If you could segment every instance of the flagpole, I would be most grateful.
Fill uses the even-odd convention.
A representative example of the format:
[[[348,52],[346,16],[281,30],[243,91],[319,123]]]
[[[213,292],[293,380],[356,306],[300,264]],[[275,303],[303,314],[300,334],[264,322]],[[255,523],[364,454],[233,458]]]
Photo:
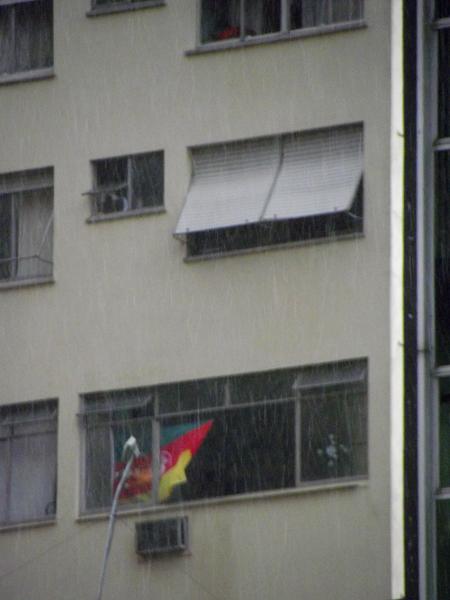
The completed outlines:
[[[119,497],[125,483],[128,478],[134,459],[140,455],[136,440],[132,435],[124,444],[122,456],[124,457],[128,452],[131,452],[114,495],[110,513],[107,537],[105,548],[102,568],[97,596],[97,600],[101,600],[106,572],[107,563],[111,547],[114,530],[116,513]]]

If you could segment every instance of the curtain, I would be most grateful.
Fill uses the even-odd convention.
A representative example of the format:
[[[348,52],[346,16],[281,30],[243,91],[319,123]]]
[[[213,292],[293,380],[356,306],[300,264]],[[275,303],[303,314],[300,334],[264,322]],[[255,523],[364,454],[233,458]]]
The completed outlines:
[[[52,17],[51,3],[47,0],[40,0],[38,1],[16,5],[15,10],[16,44],[16,71],[26,71],[28,70],[49,67],[53,64]]]
[[[53,217],[52,196],[52,190],[44,189],[15,194],[18,224],[17,228],[18,244],[18,255],[19,259],[17,273],[17,278],[26,278],[52,275],[53,226],[52,221]]]
[[[11,522],[36,519],[51,515],[55,513],[56,467],[56,432],[49,432],[12,438],[11,443],[11,470],[10,509],[9,518]]]
[[[12,35],[12,11],[15,9],[9,5],[4,7],[0,7],[0,76],[6,73],[10,73],[14,71],[14,49]]]

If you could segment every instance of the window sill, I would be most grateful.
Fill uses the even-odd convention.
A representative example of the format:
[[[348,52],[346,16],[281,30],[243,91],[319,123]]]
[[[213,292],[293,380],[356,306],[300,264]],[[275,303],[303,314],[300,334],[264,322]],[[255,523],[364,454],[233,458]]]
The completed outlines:
[[[125,1],[121,3],[94,7],[86,13],[86,16],[91,17],[96,17],[104,15],[126,12],[142,9],[161,7],[166,5],[166,0],[143,0],[139,2],[127,2]]]
[[[360,488],[364,488],[368,486],[368,480],[366,476],[338,480],[334,480],[330,482],[319,481],[315,483],[308,483],[296,488],[283,489],[279,490],[249,493],[222,497],[197,500],[153,506],[137,506],[132,508],[119,510],[116,515],[117,517],[139,515],[146,513],[157,513],[174,512],[191,508],[216,505],[241,503],[243,502],[274,499],[323,492],[343,491]],[[98,520],[104,520],[109,518],[109,512],[102,511],[81,513],[76,520],[78,522],[88,522]]]
[[[299,247],[349,240],[364,238],[364,232],[357,232],[337,236],[296,241],[280,244],[276,244],[265,246],[260,246],[249,248],[212,253],[202,255],[188,256],[183,259],[185,263],[195,263],[210,260],[219,259],[264,252],[276,250],[282,250]]]
[[[368,23],[364,20],[326,25],[270,34],[261,35],[249,38],[212,42],[207,43],[185,52],[186,56],[196,55],[225,50],[235,49],[264,44],[274,43],[323,35],[358,29],[366,28]]]
[[[33,286],[47,284],[51,284],[56,283],[52,275],[47,277],[38,277],[20,280],[10,280],[0,281],[0,291],[3,290],[13,289],[17,288]]]
[[[6,524],[0,524],[0,532],[14,531],[23,529],[43,527],[54,525],[56,524],[56,517],[52,517],[50,518],[46,517],[46,518],[39,519]]]
[[[93,215],[86,219],[86,223],[91,224],[101,222],[114,221],[128,218],[145,216],[152,215],[162,214],[166,212],[165,207],[152,207],[121,212],[106,214]]]
[[[0,85],[4,85],[22,82],[26,82],[53,78],[55,74],[53,66],[48,68],[44,68],[27,71],[0,75]]]

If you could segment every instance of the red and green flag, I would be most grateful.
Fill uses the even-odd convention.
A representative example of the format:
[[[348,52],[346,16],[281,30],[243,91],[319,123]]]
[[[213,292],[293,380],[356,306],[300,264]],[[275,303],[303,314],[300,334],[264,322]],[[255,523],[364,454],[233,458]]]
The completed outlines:
[[[187,482],[186,469],[205,439],[213,424],[213,419],[202,423],[190,423],[161,427],[160,432],[161,437],[160,444],[160,471],[158,495],[158,499],[162,502],[168,499],[172,493],[174,487]],[[133,461],[130,475],[120,495],[120,502],[149,501],[151,497],[153,476],[152,475],[152,463],[151,452],[140,456]],[[115,466],[114,481],[114,488],[118,483],[125,466],[125,462],[117,462]]]

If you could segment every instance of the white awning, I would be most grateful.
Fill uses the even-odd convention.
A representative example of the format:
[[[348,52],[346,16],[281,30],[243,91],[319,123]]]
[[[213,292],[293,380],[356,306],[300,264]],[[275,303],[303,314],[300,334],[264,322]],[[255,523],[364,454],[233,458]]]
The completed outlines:
[[[279,138],[263,138],[263,139],[229,143],[192,149],[193,173],[191,184],[175,233],[180,234],[202,231],[259,222],[275,179],[280,160]]]
[[[175,233],[179,235],[267,221],[283,220],[336,213],[349,210],[353,203],[363,172],[363,132],[361,124],[330,129],[207,146],[192,149],[193,173],[191,183]]]
[[[281,169],[263,217],[264,220],[273,220],[297,218],[327,214],[349,210],[353,202],[363,171],[363,142],[361,126],[345,127],[291,135],[284,138]]]

